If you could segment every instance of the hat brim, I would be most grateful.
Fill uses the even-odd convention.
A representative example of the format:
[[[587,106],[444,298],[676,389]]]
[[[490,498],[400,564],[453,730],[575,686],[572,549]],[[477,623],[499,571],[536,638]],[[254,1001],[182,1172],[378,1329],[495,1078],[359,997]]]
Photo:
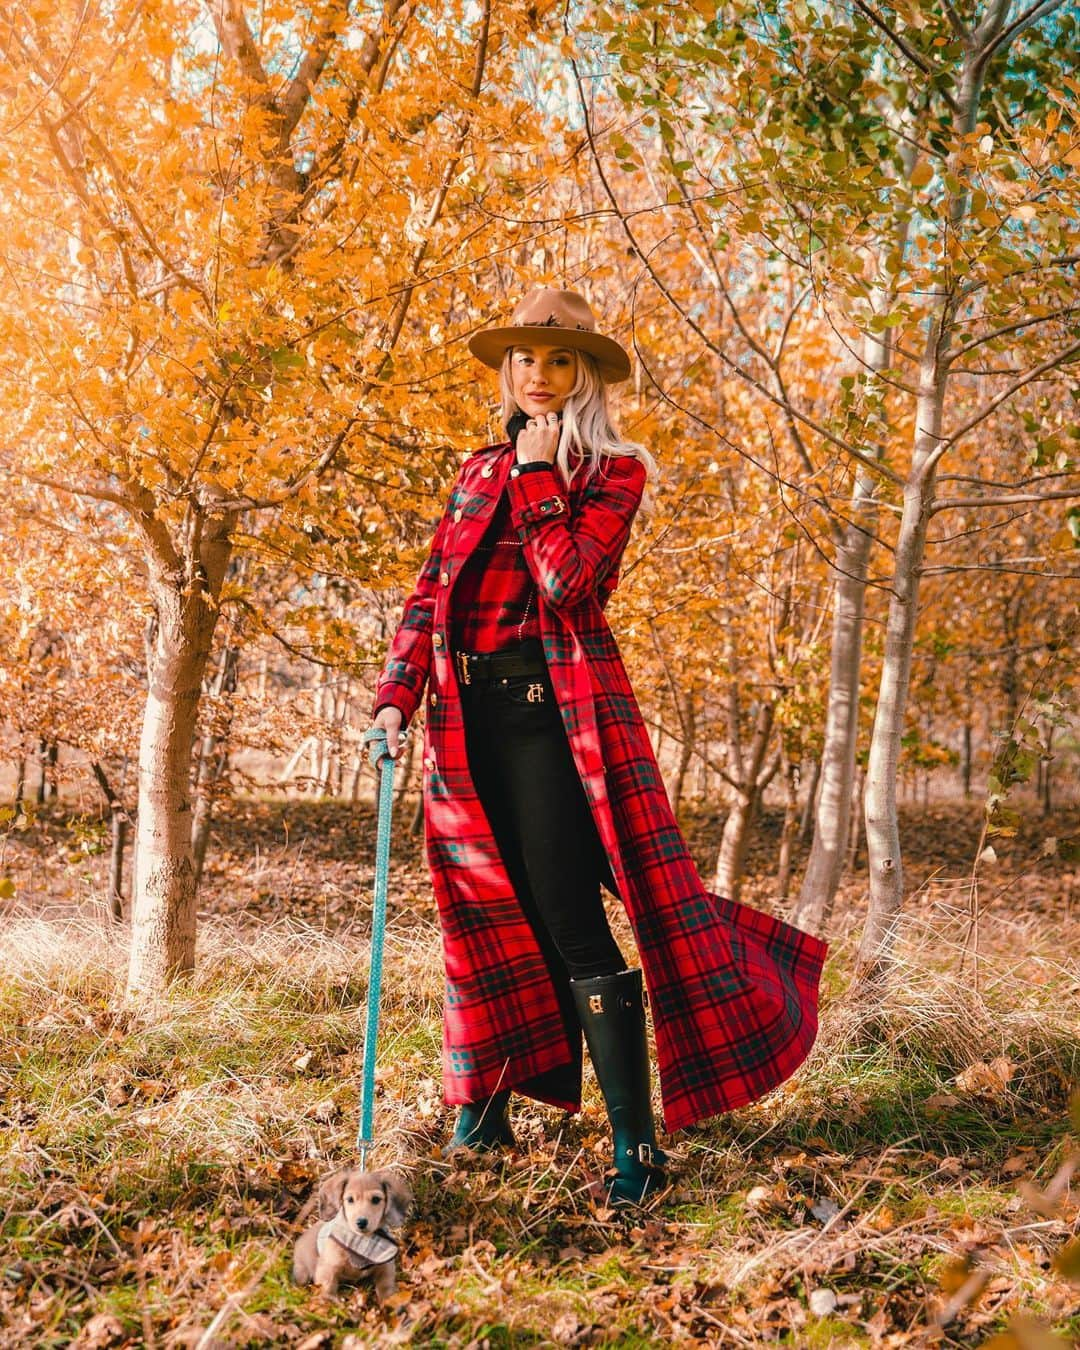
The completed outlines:
[[[607,383],[619,382],[629,377],[631,371],[630,356],[617,341],[595,332],[552,325],[522,325],[487,329],[476,332],[468,340],[469,349],[483,363],[496,370],[500,368],[506,351],[513,346],[539,345],[565,347],[586,352],[595,358],[602,379]]]

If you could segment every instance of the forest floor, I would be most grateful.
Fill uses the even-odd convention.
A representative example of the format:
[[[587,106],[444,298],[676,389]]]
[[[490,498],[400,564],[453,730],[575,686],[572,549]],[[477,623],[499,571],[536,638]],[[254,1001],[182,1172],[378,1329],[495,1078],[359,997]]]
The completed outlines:
[[[838,900],[819,1042],[803,1070],[766,1100],[674,1137],[671,1191],[629,1217],[604,1208],[598,1184],[609,1152],[605,1115],[591,1074],[579,1117],[517,1101],[517,1148],[499,1159],[439,1156],[452,1123],[439,1089],[441,969],[437,919],[418,840],[399,828],[392,870],[374,1162],[402,1164],[417,1197],[401,1255],[396,1306],[379,1311],[366,1284],[328,1305],[289,1283],[290,1252],[317,1179],[351,1159],[355,1137],[373,860],[372,812],[339,804],[239,800],[222,813],[201,901],[198,973],[156,1010],[136,1015],[121,1005],[126,937],[103,906],[102,823],[53,808],[0,829],[0,923],[0,1342],[2,1347],[343,1347],[405,1343],[434,1347],[611,1346],[977,1347],[1029,1350],[1080,1343],[1077,1187],[1067,1180],[1080,1114],[1067,1105],[1080,1076],[1080,875],[1048,842],[1080,833],[1080,810],[1028,822],[982,870],[978,981],[963,951],[979,806],[936,805],[906,814],[907,868],[914,890],[899,937],[899,970],[888,1002],[870,1026],[848,988],[866,884],[856,873]],[[770,908],[777,821],[767,818],[751,854],[745,900]],[[691,814],[683,823],[704,875],[709,877],[721,826],[715,815]]]

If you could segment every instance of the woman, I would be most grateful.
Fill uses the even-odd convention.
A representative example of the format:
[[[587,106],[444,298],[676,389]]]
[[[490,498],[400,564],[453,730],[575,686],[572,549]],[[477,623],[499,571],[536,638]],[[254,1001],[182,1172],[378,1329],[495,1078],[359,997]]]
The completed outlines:
[[[599,889],[604,885],[626,906],[651,998],[665,1126],[671,1131],[757,1098],[795,1071],[814,1041],[824,944],[770,917],[705,892],[672,814],[647,733],[604,614],[652,462],[645,449],[620,439],[607,410],[606,386],[629,376],[629,356],[615,340],[599,333],[591,307],[574,292],[538,287],[519,304],[509,326],[478,331],[468,344],[477,358],[500,372],[506,440],[472,454],[460,471],[375,692],[375,723],[387,732],[391,754],[428,688],[424,767],[426,846],[441,917],[446,975],[443,1070],[446,1101],[461,1107],[452,1142],[486,1149],[513,1142],[507,1107],[511,1089],[575,1112],[580,1106],[582,1029],[608,1111],[614,1142],[613,1204],[637,1202],[666,1183],[651,1109],[641,970],[628,968],[607,923]]]

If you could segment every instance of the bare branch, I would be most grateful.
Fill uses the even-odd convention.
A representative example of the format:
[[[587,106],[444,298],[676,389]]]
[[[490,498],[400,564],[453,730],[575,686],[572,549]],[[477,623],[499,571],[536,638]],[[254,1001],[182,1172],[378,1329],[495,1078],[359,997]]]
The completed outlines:
[[[1008,506],[1024,504],[1035,504],[1057,500],[1080,500],[1080,485],[1075,488],[1041,494],[1037,493],[1023,493],[994,496],[947,499],[940,499],[931,503],[930,510],[933,514],[944,510]]]
[[[275,508],[294,498],[310,482],[321,477],[331,465],[348,435],[359,418],[355,415],[348,419],[344,426],[333,438],[328,446],[318,457],[308,470],[304,471],[278,492],[261,498],[238,497],[215,500],[214,509],[219,512],[258,511]]]
[[[76,20],[74,33],[68,48],[55,71],[45,77],[41,76],[44,86],[31,106],[9,126],[0,128],[0,137],[5,139],[12,136],[42,108],[49,96],[59,84],[74,56],[83,33],[91,6],[88,0],[84,0],[81,10]],[[27,49],[21,39],[17,39],[25,54]]]
[[[978,52],[976,69],[982,70],[1000,48],[1008,44],[1023,31],[1059,8],[1064,0],[1036,0],[1009,25],[995,36],[990,36],[986,46]],[[981,24],[975,35],[977,40],[983,36]]]
[[[280,132],[282,143],[288,140],[308,105],[314,88],[323,70],[341,26],[348,16],[348,0],[343,3],[328,9],[310,46],[303,57],[298,70],[279,102],[281,119]]]
[[[945,564],[926,567],[922,570],[922,577],[947,575],[957,572],[989,572],[1020,576],[1030,576],[1042,580],[1060,579],[1080,582],[1080,569],[1070,572],[1050,572],[1045,570],[1043,566],[1031,567],[1017,567],[1001,563],[988,563],[986,564]]]
[[[943,7],[955,35],[963,41],[967,41],[970,35],[959,16],[953,4],[948,0],[943,0]]]
[[[1080,312],[1080,305],[1071,305],[1048,314],[1027,318],[995,330],[989,333],[969,341],[964,346],[949,354],[947,360],[950,365],[977,347],[1007,335],[1041,323],[1048,322]]]
[[[1036,474],[1011,482],[974,475],[952,474],[942,474],[937,477],[937,483],[952,482],[973,484],[980,487],[1001,489],[1007,492],[1017,492],[1033,484],[1041,485],[1059,478],[1072,478],[1074,471],[1064,470],[1046,474]],[[1011,448],[1016,449],[1015,441]]]
[[[405,0],[386,0],[379,22],[365,38],[358,62],[359,73],[362,77],[351,92],[341,118],[340,131],[323,152],[319,160],[309,171],[304,196],[297,208],[298,214],[326,181],[337,165],[348,144],[348,135],[360,104],[361,92],[366,81],[373,92],[379,92],[385,82],[391,57],[415,11],[416,0],[412,0],[402,23],[392,33],[391,26]],[[371,79],[381,52],[382,56],[377,75]]]
[[[116,505],[129,512],[135,509],[133,500],[118,491],[94,484],[77,485],[53,479],[47,476],[5,466],[0,466],[0,472],[10,477],[15,478],[60,492]]]
[[[79,112],[91,101],[98,89],[109,77],[116,62],[129,48],[129,37],[137,22],[141,17],[146,0],[137,0],[131,11],[126,28],[111,39],[111,49],[105,62],[97,71],[94,77],[70,107],[72,111],[63,113],[57,124],[58,128],[62,127],[71,116]]]
[[[149,491],[137,484],[128,482],[126,491],[107,488],[99,484],[79,484],[63,482],[44,475],[0,465],[0,473],[66,494],[116,505],[122,509],[138,527],[151,553],[164,570],[175,572],[180,571],[180,562],[166,524],[157,513],[157,502]]]
[[[455,147],[447,159],[439,188],[424,223],[424,238],[415,252],[410,269],[412,276],[416,278],[428,248],[430,232],[440,217],[469,133],[472,118],[466,117],[461,127]],[[389,323],[385,341],[385,355],[374,377],[365,384],[361,398],[365,397],[374,386],[400,335],[415,289],[415,279],[401,292],[398,303]],[[488,53],[492,7],[491,0],[484,0],[481,26],[477,41],[473,78],[470,93],[473,99],[478,98],[482,88]]]
[[[341,671],[340,663],[328,660],[303,649],[288,641],[280,631],[267,621],[266,616],[257,609],[249,600],[238,594],[231,594],[222,601],[222,607],[234,606],[254,619],[257,630],[268,636],[291,655],[301,660],[329,669]],[[356,663],[357,668],[377,664],[373,662]]]
[[[855,460],[875,476],[891,482],[897,487],[903,487],[903,479],[887,466],[869,457],[799,410],[787,405],[760,381],[742,368],[712,339],[706,334],[699,324],[677,301],[656,271],[649,253],[644,250],[632,229],[604,171],[595,139],[577,60],[571,59],[570,64],[575,79],[586,135],[600,182],[635,253],[657,288],[681,319],[708,349],[730,370],[758,392],[765,400],[796,419]]]
[[[880,14],[863,0],[855,0],[856,8],[875,26],[880,30],[907,59],[913,65],[930,78],[934,78],[939,72],[901,37]],[[960,110],[958,103],[947,90],[941,89],[941,94],[953,113],[959,116]]]
[[[931,469],[948,450],[1018,392],[1047,373],[1067,363],[1075,357],[1080,356],[1080,341],[1072,344],[1063,351],[1049,358],[1010,385],[956,430],[941,440],[927,460],[926,467]]]
[[[1018,277],[1053,268],[1075,266],[1080,264],[1080,254],[1064,255],[1038,263],[1034,263],[1030,266],[1017,269],[1008,275],[1007,280],[1011,281]],[[963,302],[990,284],[988,279],[984,278],[967,284],[958,291],[958,300]]]
[[[268,78],[246,20],[239,0],[208,0],[208,7],[219,39],[227,55],[237,63],[245,76],[262,89],[261,100],[269,106],[273,105]]]

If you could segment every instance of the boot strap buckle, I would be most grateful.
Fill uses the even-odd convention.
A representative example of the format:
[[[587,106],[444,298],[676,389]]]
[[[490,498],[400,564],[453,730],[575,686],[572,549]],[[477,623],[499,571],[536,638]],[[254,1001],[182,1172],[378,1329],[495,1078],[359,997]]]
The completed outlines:
[[[651,1145],[645,1141],[638,1144],[638,1157],[639,1161],[647,1166],[653,1166],[653,1151]]]
[[[603,1000],[601,994],[589,994],[589,1012],[598,1014],[603,1012]]]

